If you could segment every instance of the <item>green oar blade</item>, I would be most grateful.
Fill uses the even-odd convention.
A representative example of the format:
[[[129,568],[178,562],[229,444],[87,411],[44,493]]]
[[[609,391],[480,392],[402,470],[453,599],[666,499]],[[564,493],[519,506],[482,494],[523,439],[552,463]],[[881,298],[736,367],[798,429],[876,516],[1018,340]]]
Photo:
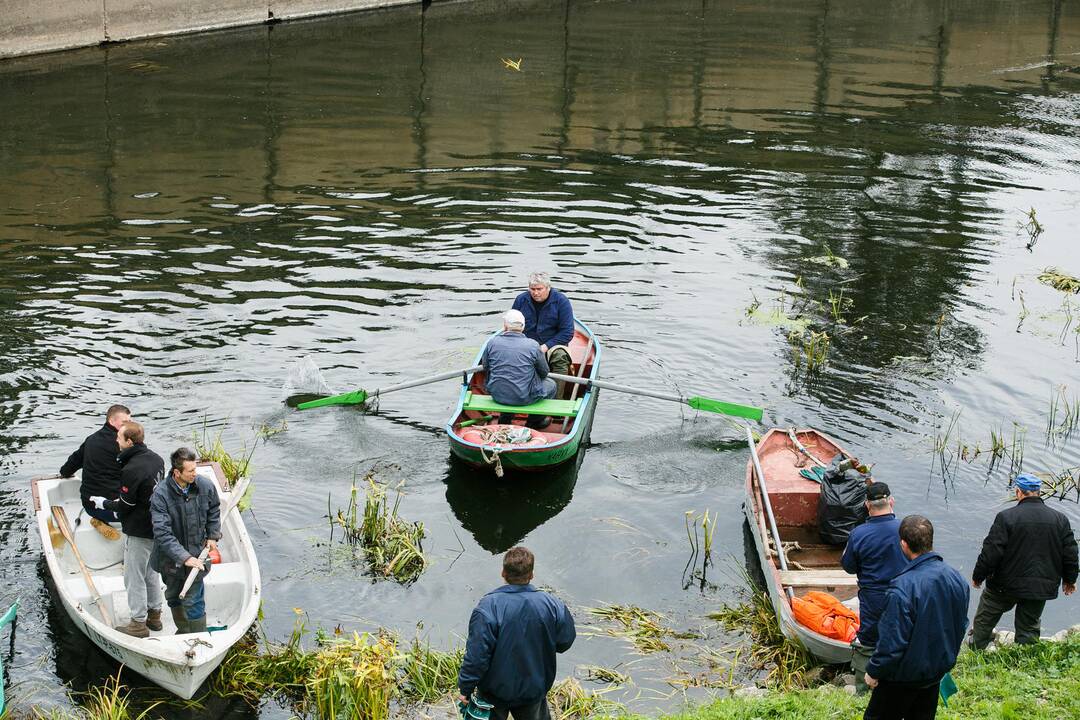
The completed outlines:
[[[697,410],[716,413],[745,418],[757,421],[761,420],[763,416],[763,409],[755,407],[725,402],[705,397],[696,396],[686,399],[689,406]]]
[[[314,400],[298,404],[297,408],[301,410],[334,405],[348,405],[363,404],[367,398],[367,392],[362,389],[351,392]]]

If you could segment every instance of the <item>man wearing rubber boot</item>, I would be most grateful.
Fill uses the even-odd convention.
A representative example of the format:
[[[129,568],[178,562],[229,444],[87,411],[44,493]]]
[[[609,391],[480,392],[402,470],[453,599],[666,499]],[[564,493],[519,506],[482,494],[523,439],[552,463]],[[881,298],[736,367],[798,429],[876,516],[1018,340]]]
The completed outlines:
[[[840,562],[846,571],[857,575],[860,623],[856,639],[852,643],[852,667],[857,692],[863,694],[869,690],[864,677],[867,663],[872,656],[878,637],[878,621],[885,607],[887,591],[891,580],[909,563],[901,550],[899,534],[900,522],[894,514],[894,501],[887,483],[875,482],[867,487],[865,505],[868,512],[868,520],[852,530]]]
[[[83,509],[91,518],[91,525],[108,540],[117,540],[121,535],[107,523],[116,523],[119,519],[114,511],[105,509],[102,504],[106,498],[114,498],[119,495],[120,487],[121,466],[117,460],[117,432],[130,418],[130,410],[125,406],[117,404],[108,407],[105,424],[85,439],[78,449],[70,455],[59,471],[60,476],[65,478],[72,477],[77,470],[82,469],[80,492]]]
[[[146,446],[144,428],[138,422],[128,421],[117,431],[118,459],[122,469],[119,498],[104,501],[104,507],[119,514],[125,538],[124,557],[124,581],[131,622],[117,628],[120,632],[137,637],[148,637],[151,630],[162,631],[161,614],[163,596],[160,574],[150,567],[150,558],[154,543],[150,509],[150,500],[156,485],[164,479],[164,461]]]
[[[486,389],[495,401],[501,404],[515,406],[529,405],[543,399],[554,398],[556,391],[555,381],[547,377],[549,373],[549,367],[537,343],[523,334],[525,320],[521,312],[511,309],[503,317],[503,331],[489,340],[486,345],[481,360],[486,373]],[[551,417],[530,416],[526,423],[527,427],[539,429],[551,423]],[[513,414],[505,413],[500,415],[500,424],[509,424]]]
[[[210,567],[209,559],[204,564],[198,557],[204,547],[214,551],[221,536],[220,502],[215,487],[210,481],[196,474],[196,454],[187,447],[172,452],[170,476],[156,487],[151,499],[151,515],[154,537],[151,566],[160,573],[165,582],[165,597],[179,634],[206,631],[203,577]],[[190,569],[201,570],[183,600],[179,596]]]
[[[556,654],[567,651],[575,641],[576,633],[573,617],[563,602],[529,584],[533,576],[534,555],[527,549],[517,545],[504,555],[502,574],[506,584],[488,593],[481,599],[471,615],[465,654],[459,673],[460,702],[468,708],[474,690],[478,696],[471,703],[484,708],[490,706],[490,720],[506,720],[509,714],[516,720],[551,720],[547,696],[556,675]]]
[[[1015,642],[1019,644],[1036,643],[1040,638],[1041,617],[1046,601],[1056,599],[1059,585],[1066,596],[1075,592],[1078,573],[1078,546],[1068,518],[1062,513],[1045,505],[1040,496],[1041,480],[1035,475],[1021,474],[1014,479],[1016,505],[997,514],[986,537],[972,574],[972,584],[977,590],[986,582],[974,618],[971,643],[975,649],[984,649],[992,639],[995,625],[1003,614],[1015,606]]]
[[[552,373],[560,374],[570,374],[571,362],[568,346],[574,335],[574,315],[571,303],[565,294],[551,287],[549,275],[544,272],[533,272],[528,279],[528,290],[518,295],[512,307],[522,313],[525,319],[525,336],[538,342]],[[555,398],[563,398],[564,381],[557,382]]]

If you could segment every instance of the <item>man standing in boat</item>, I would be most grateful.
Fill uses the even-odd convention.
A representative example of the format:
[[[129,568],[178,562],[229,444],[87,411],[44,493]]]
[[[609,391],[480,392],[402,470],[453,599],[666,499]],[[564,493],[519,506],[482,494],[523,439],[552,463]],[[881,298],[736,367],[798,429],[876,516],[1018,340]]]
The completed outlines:
[[[524,335],[525,319],[520,311],[511,309],[503,317],[503,331],[488,341],[481,359],[482,364],[486,372],[486,389],[495,401],[504,405],[528,405],[543,399],[554,398],[556,391],[555,382],[548,378],[549,366],[537,342]],[[532,428],[544,428],[551,422],[550,417],[530,416],[525,425]],[[511,417],[508,413],[500,416],[500,423],[508,424]]]
[[[864,715],[864,720],[902,719],[907,720],[931,719],[935,717],[941,680],[954,666],[966,631],[969,589],[962,576],[933,551],[933,526],[927,518],[911,514],[900,523],[899,534],[902,552],[911,562],[892,580],[887,593],[886,606],[878,624],[878,640],[865,674],[865,681],[873,691]]]
[[[204,546],[214,551],[221,536],[220,502],[214,484],[196,474],[197,457],[193,450],[183,447],[173,452],[170,458],[172,468],[169,478],[157,485],[151,498],[151,517],[155,542],[151,556],[151,567],[160,573],[165,582],[165,597],[177,628],[177,634],[206,631],[203,577],[210,565],[208,559],[205,564],[197,558]],[[183,599],[179,597],[190,568],[201,571]]]
[[[506,584],[486,594],[473,611],[470,619],[466,651],[459,673],[460,702],[469,703],[475,690],[478,696],[471,703],[490,708],[490,720],[506,720],[509,714],[516,720],[551,720],[547,696],[556,675],[556,654],[568,651],[577,636],[574,621],[565,603],[530,584],[533,577],[534,556],[526,547],[516,546],[504,555],[502,574]]]
[[[1041,615],[1047,600],[1056,599],[1059,585],[1066,596],[1075,592],[1078,573],[1078,547],[1068,518],[1062,513],[1046,506],[1040,496],[1041,480],[1035,475],[1021,474],[1014,479],[1016,505],[997,514],[986,538],[972,574],[972,585],[978,589],[986,582],[973,621],[972,647],[983,650],[992,639],[994,627],[1003,614],[1015,606],[1015,642],[1019,644],[1036,643],[1040,638]]]
[[[899,535],[900,522],[894,514],[894,500],[886,483],[875,482],[867,487],[865,505],[869,516],[867,521],[852,530],[841,559],[844,570],[858,576],[859,619],[860,623],[856,639],[852,644],[852,666],[857,691],[861,694],[870,690],[863,679],[867,663],[873,654],[878,637],[878,622],[885,607],[887,590],[891,581],[909,563],[901,549]]]
[[[145,434],[142,424],[129,420],[117,431],[118,461],[122,468],[119,498],[104,501],[104,507],[115,512],[119,515],[125,537],[124,558],[124,581],[131,622],[117,628],[120,632],[137,637],[148,637],[150,630],[162,631],[161,612],[163,598],[160,574],[150,567],[150,556],[154,544],[150,510],[151,496],[157,484],[164,479],[164,461],[145,445]]]
[[[560,374],[570,374],[571,362],[568,346],[574,335],[574,315],[571,303],[565,294],[551,287],[549,275],[544,272],[533,272],[528,279],[528,289],[517,296],[512,307],[522,313],[525,319],[524,335],[538,343],[552,372]],[[559,382],[555,397],[562,397],[563,383]]]
[[[70,455],[59,471],[60,477],[71,478],[77,470],[82,469],[80,496],[84,510],[91,518],[91,525],[106,538],[112,540],[120,539],[119,533],[107,524],[120,520],[115,512],[104,508],[106,498],[116,498],[120,492],[121,466],[117,460],[118,449],[117,442],[117,432],[130,418],[130,409],[116,403],[108,408],[104,425],[85,439],[78,449]]]

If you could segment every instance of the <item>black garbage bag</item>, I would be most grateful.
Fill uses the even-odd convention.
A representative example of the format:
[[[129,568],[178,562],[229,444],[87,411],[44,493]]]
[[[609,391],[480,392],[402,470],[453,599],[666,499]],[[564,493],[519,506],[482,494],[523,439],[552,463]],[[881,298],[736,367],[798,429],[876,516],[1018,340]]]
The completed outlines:
[[[838,453],[832,460],[824,475],[821,485],[821,492],[819,497],[818,516],[819,531],[822,541],[829,544],[845,544],[852,530],[867,519],[867,511],[865,505],[868,476],[858,470],[858,461],[854,459],[846,459]]]

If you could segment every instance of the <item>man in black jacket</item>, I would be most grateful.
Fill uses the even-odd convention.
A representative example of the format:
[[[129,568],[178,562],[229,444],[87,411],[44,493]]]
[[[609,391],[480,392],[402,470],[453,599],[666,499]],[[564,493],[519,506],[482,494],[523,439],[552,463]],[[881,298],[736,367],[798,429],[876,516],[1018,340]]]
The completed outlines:
[[[104,501],[104,508],[118,512],[125,536],[124,561],[124,580],[131,622],[116,629],[136,637],[148,637],[150,630],[162,630],[161,611],[163,602],[162,581],[160,575],[150,567],[149,562],[154,542],[150,511],[150,499],[157,483],[164,479],[164,461],[144,444],[145,436],[143,427],[138,422],[128,421],[117,431],[118,461],[122,468],[119,498]]]
[[[985,539],[972,576],[972,586],[979,588],[986,582],[973,622],[972,647],[984,649],[991,640],[994,627],[1003,614],[1015,606],[1015,641],[1022,644],[1038,642],[1041,617],[1046,601],[1056,598],[1059,583],[1065,595],[1070,595],[1075,591],[1078,572],[1078,546],[1066,515],[1045,505],[1040,496],[1041,480],[1027,473],[1015,478],[1017,505],[998,513]]]
[[[121,467],[117,460],[117,431],[130,417],[130,409],[118,404],[108,408],[105,425],[88,437],[61,467],[59,474],[65,478],[72,477],[77,470],[82,469],[80,492],[83,508],[91,518],[91,524],[105,537],[112,540],[118,539],[120,534],[106,524],[119,520],[115,512],[102,508],[101,498],[114,498],[119,494]],[[100,499],[97,503],[90,501],[91,496]]]

